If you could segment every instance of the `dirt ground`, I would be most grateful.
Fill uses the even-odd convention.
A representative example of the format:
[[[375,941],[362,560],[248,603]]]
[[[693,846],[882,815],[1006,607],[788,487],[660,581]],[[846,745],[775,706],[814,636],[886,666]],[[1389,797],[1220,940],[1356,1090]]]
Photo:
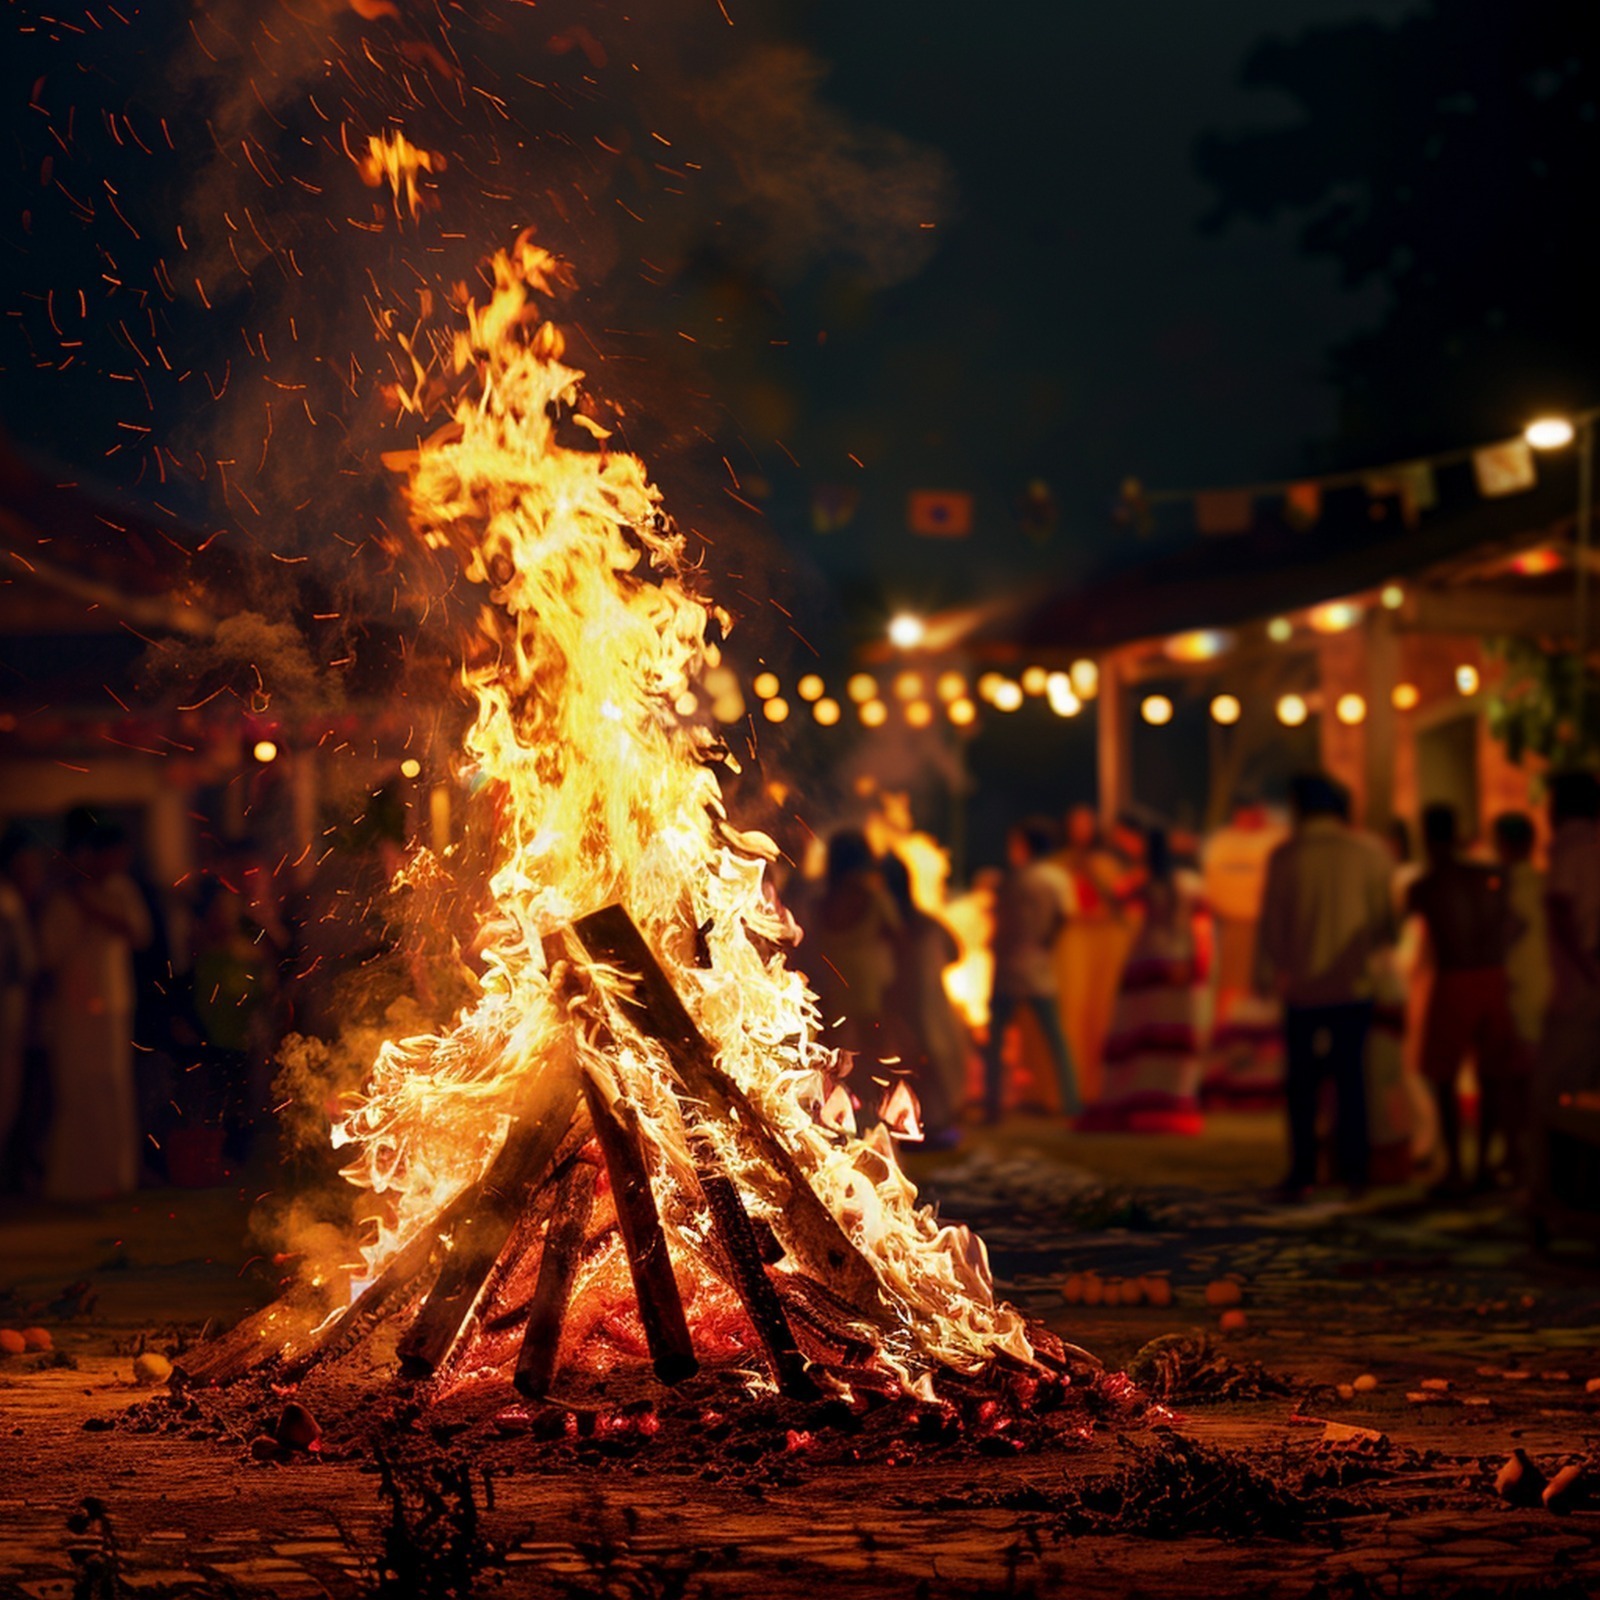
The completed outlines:
[[[275,1271],[243,1243],[256,1184],[231,1192],[146,1192],[136,1204],[68,1215],[15,1206],[0,1213],[0,1327],[44,1325],[58,1353],[0,1358],[0,1596],[482,1594],[627,1597],[877,1595],[1266,1596],[1347,1600],[1424,1595],[1587,1595],[1600,1592],[1600,1509],[1587,1510],[1582,1485],[1556,1510],[1497,1494],[1495,1477],[1515,1449],[1546,1477],[1600,1449],[1600,1271],[1588,1245],[1533,1255],[1514,1207],[1494,1198],[1443,1211],[1406,1192],[1273,1214],[1253,1198],[1280,1161],[1275,1118],[1221,1117],[1196,1141],[1075,1136],[1020,1120],[956,1153],[910,1163],[947,1216],[975,1223],[987,1239],[1002,1293],[1102,1360],[1175,1387],[1164,1407],[1013,1454],[960,1439],[948,1448],[901,1448],[883,1427],[796,1441],[754,1430],[726,1454],[695,1452],[671,1430],[614,1451],[511,1435],[484,1447],[418,1424],[420,1447],[382,1464],[363,1450],[258,1462],[240,1438],[218,1438],[215,1411],[167,1403],[132,1385],[133,1357],[262,1303]],[[1109,1279],[1164,1274],[1176,1294],[1171,1306],[1068,1304],[1062,1287],[1085,1272]],[[1223,1334],[1205,1287],[1225,1277],[1239,1282],[1246,1327]]]

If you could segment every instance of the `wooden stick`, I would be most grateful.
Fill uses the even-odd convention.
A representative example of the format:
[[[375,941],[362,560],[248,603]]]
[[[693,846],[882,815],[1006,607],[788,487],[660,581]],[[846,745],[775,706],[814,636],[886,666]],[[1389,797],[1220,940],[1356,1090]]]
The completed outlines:
[[[447,1358],[537,1186],[562,1143],[572,1119],[578,1090],[570,1077],[556,1087],[553,1100],[541,1118],[516,1124],[479,1188],[474,1205],[464,1212],[455,1229],[450,1254],[419,1316],[397,1347],[403,1374],[413,1377],[431,1376]]]
[[[571,1162],[558,1180],[551,1218],[546,1232],[529,1319],[521,1345],[514,1378],[516,1389],[532,1398],[541,1398],[549,1394],[556,1370],[562,1328],[593,1211],[598,1172],[590,1162],[579,1159]]]
[[[747,1310],[781,1392],[795,1400],[817,1399],[820,1391],[807,1373],[807,1364],[796,1344],[786,1314],[764,1266],[757,1236],[735,1186],[725,1174],[701,1170],[700,1182],[711,1216],[716,1240],[726,1261],[728,1278]]]
[[[655,1373],[664,1383],[675,1384],[693,1375],[699,1369],[638,1136],[636,1113],[624,1102],[609,1104],[599,1087],[586,1074],[582,1088],[609,1178],[620,1230],[630,1266],[641,1318]]]
[[[693,1021],[667,975],[624,908],[614,904],[578,920],[572,929],[592,960],[634,976],[633,990],[622,1003],[628,1022],[663,1046],[688,1096],[705,1103],[708,1114],[723,1123],[753,1159],[753,1166],[772,1177],[766,1197],[773,1212],[773,1227],[793,1260],[805,1271],[875,1320],[887,1315],[876,1273],[811,1187],[790,1151],[732,1078],[717,1065],[713,1049]]]

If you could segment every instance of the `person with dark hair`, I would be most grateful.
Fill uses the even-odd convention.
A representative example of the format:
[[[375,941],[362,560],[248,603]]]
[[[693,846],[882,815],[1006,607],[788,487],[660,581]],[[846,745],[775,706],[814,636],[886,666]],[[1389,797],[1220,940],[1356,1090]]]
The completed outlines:
[[[1564,771],[1552,775],[1547,785],[1551,833],[1546,876],[1545,917],[1551,973],[1551,993],[1536,1067],[1536,1092],[1542,1099],[1600,1084],[1600,780],[1588,771]]]
[[[1365,1081],[1365,1048],[1372,1015],[1375,954],[1396,941],[1389,863],[1379,845],[1350,829],[1344,820],[1349,800],[1338,783],[1324,773],[1304,773],[1290,783],[1295,830],[1269,857],[1257,957],[1257,987],[1278,996],[1285,1007],[1286,1093],[1290,1140],[1290,1170],[1274,1194],[1285,1202],[1303,1198],[1316,1181],[1316,1119],[1322,1080],[1331,1075],[1337,1097],[1335,1141],[1344,1180],[1355,1193],[1364,1189],[1368,1177],[1369,1145]]]
[[[1521,1177],[1525,1166],[1525,1141],[1532,1073],[1550,992],[1549,957],[1544,912],[1545,880],[1532,861],[1537,836],[1532,818],[1522,812],[1507,812],[1495,817],[1492,827],[1496,855],[1505,876],[1509,919],[1506,958],[1508,997],[1512,1020],[1512,1045],[1505,1100],[1500,1111],[1512,1175]]]
[[[818,997],[827,1041],[833,1048],[876,1054],[885,997],[893,972],[893,945],[900,932],[900,918],[884,885],[876,855],[863,831],[843,828],[829,837],[824,888],[805,924],[807,941],[801,948],[801,963]]]
[[[967,1057],[967,1039],[944,987],[943,970],[960,959],[960,948],[950,929],[915,903],[909,870],[901,856],[891,852],[882,857],[881,870],[885,885],[900,917],[900,930],[894,942],[894,975],[886,994],[884,1040],[888,1055],[898,1057],[919,1102],[925,1145],[932,1149],[950,1148],[960,1141],[957,1113],[962,1099]]]
[[[1508,1073],[1513,1036],[1505,963],[1508,927],[1506,881],[1503,872],[1461,859],[1455,808],[1439,802],[1423,809],[1422,832],[1428,868],[1407,891],[1405,909],[1425,924],[1433,954],[1434,976],[1423,1026],[1421,1067],[1435,1100],[1446,1164],[1444,1191],[1458,1192],[1463,1184],[1462,1131],[1456,1081],[1468,1056],[1475,1062],[1480,1093],[1477,1183],[1481,1188],[1491,1180],[1488,1154]]]
[[[1174,866],[1168,834],[1153,828],[1146,835],[1147,878],[1141,894],[1143,917],[1123,973],[1112,1025],[1105,1046],[1106,1080],[1102,1098],[1085,1113],[1081,1130],[1197,1134],[1203,1131],[1198,1098],[1203,1027],[1202,1002],[1209,970],[1209,939],[1200,937],[1198,900]]]
[[[124,846],[121,831],[107,824],[84,825],[69,816],[68,884],[46,905],[40,927],[41,964],[52,977],[50,1036],[53,1118],[47,1142],[45,1192],[51,1199],[88,1200],[132,1192],[137,1187],[140,1138],[132,1056],[135,999],[132,954],[152,937],[145,900],[122,866]]]
[[[1023,1006],[1033,1011],[1055,1071],[1062,1112],[1075,1117],[1081,1108],[1076,1071],[1060,1015],[1056,943],[1073,910],[1071,884],[1063,869],[1050,859],[1061,844],[1051,820],[1033,817],[1012,827],[1007,843],[1009,869],[996,891],[993,977],[985,1051],[984,1111],[987,1122],[999,1122],[1005,1103],[1005,1069],[1003,1051],[1007,1032]]]

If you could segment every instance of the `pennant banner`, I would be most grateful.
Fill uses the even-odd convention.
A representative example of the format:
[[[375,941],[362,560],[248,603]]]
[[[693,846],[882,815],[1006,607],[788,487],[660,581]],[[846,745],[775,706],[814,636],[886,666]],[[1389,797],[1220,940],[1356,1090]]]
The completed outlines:
[[[1531,447],[1524,439],[1518,439],[1474,451],[1472,458],[1474,474],[1479,491],[1485,498],[1497,498],[1531,489],[1536,484],[1536,471]]]
[[[1285,517],[1290,526],[1299,531],[1308,530],[1316,524],[1321,515],[1322,495],[1321,486],[1313,481],[1290,484],[1285,493]]]
[[[1400,502],[1403,518],[1408,526],[1415,526],[1422,512],[1433,508],[1437,503],[1437,485],[1430,462],[1420,460],[1394,466],[1366,476],[1362,483],[1368,495],[1374,499],[1397,498]]]
[[[1194,504],[1196,526],[1201,534],[1210,536],[1234,534],[1248,531],[1252,524],[1254,496],[1250,490],[1207,490],[1196,495]]]
[[[973,496],[966,492],[946,490],[917,490],[908,495],[907,510],[907,527],[915,534],[932,537],[964,537],[971,533],[973,522]]]

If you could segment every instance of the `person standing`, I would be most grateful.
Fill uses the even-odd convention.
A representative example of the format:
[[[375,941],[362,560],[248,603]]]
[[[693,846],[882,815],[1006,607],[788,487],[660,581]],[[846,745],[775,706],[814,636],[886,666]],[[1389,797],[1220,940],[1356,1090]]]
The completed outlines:
[[[82,1201],[129,1193],[137,1187],[140,1137],[132,1058],[135,994],[132,957],[152,936],[144,899],[120,864],[123,846],[120,831],[77,812],[68,819],[68,884],[46,904],[40,927],[41,964],[51,977],[51,1066],[54,1114],[47,1144],[44,1193],[51,1199]]]
[[[1428,869],[1410,885],[1405,902],[1406,913],[1422,919],[1434,958],[1433,983],[1423,1024],[1421,1068],[1435,1100],[1446,1165],[1442,1189],[1453,1194],[1463,1187],[1462,1129],[1456,1080],[1468,1055],[1474,1060],[1479,1086],[1479,1147],[1476,1179],[1480,1188],[1489,1183],[1488,1149],[1497,1124],[1510,1062],[1512,1027],[1505,959],[1508,925],[1505,873],[1460,857],[1456,811],[1441,802],[1424,808],[1421,824]]]
[[[1546,1098],[1600,1084],[1600,781],[1589,771],[1567,771],[1551,776],[1548,787],[1551,836],[1547,865],[1545,907],[1552,988],[1537,1062],[1537,1093]]]
[[[1072,912],[1071,884],[1061,867],[1049,859],[1058,847],[1055,829],[1048,819],[1036,818],[1013,827],[1007,841],[1009,869],[997,889],[995,910],[994,967],[988,1035],[984,1053],[985,1120],[998,1122],[1004,1106],[1005,1078],[1003,1051],[1007,1031],[1023,1006],[1032,1010],[1055,1070],[1062,1112],[1075,1117],[1081,1108],[1076,1070],[1060,1015],[1056,943]]]
[[[1343,1180],[1356,1193],[1367,1183],[1369,1150],[1364,1057],[1373,1004],[1373,958],[1397,937],[1388,860],[1379,846],[1345,825],[1345,798],[1335,779],[1323,773],[1307,773],[1291,782],[1294,832],[1269,856],[1257,950],[1256,981],[1261,991],[1283,1001],[1290,1169],[1274,1195],[1287,1202],[1304,1198],[1316,1179],[1316,1126],[1319,1092],[1324,1077],[1332,1077],[1337,1100],[1335,1140]]]
[[[802,948],[803,966],[818,998],[826,1041],[833,1048],[873,1056],[882,1054],[880,1036],[885,996],[894,972],[894,944],[901,930],[900,919],[882,878],[879,863],[865,834],[855,829],[841,829],[828,840],[824,889],[813,908],[802,919],[808,941]]]
[[[1493,832],[1496,854],[1505,875],[1509,917],[1506,969],[1513,1039],[1504,1101],[1500,1111],[1508,1159],[1514,1178],[1523,1176],[1531,1079],[1551,985],[1545,912],[1546,880],[1532,862],[1536,834],[1532,819],[1523,812],[1506,812],[1494,819]]]

